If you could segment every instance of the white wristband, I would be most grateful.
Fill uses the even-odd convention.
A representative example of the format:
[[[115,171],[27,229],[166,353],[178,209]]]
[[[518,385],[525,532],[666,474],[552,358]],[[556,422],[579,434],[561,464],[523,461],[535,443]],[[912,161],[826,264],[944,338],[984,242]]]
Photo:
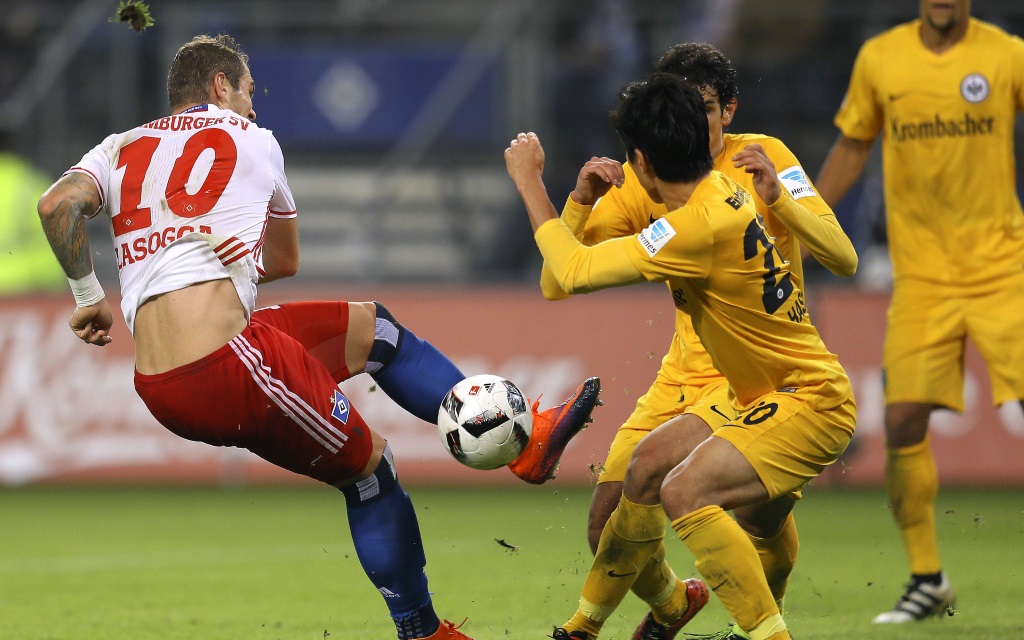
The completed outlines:
[[[85,307],[94,305],[104,299],[105,295],[103,290],[94,272],[90,272],[87,276],[79,279],[68,279],[78,307]]]

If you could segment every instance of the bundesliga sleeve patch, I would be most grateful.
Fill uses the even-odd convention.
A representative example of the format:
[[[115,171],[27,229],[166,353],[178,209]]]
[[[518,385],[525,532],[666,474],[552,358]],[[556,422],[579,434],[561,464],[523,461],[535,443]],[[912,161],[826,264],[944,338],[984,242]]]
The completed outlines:
[[[655,221],[638,235],[638,241],[650,257],[654,257],[676,234],[675,230],[664,217]]]
[[[783,187],[791,194],[794,199],[816,195],[806,174],[801,166],[797,165],[778,172],[778,177]]]

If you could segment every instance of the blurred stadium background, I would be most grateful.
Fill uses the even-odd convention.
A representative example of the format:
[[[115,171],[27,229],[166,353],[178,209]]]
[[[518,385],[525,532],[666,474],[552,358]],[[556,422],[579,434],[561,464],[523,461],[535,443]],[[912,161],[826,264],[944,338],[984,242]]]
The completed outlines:
[[[83,481],[241,483],[292,481],[241,452],[215,450],[178,440],[156,425],[133,393],[131,341],[123,324],[107,350],[84,349],[65,327],[71,301],[61,274],[43,279],[47,258],[33,208],[40,191],[104,137],[166,113],[166,66],[177,47],[195,34],[227,32],[237,37],[250,56],[260,125],[272,129],[281,141],[299,210],[304,257],[299,277],[265,287],[262,303],[319,296],[385,300],[398,317],[450,354],[466,372],[501,372],[547,406],[568,394],[584,376],[596,373],[605,379],[605,406],[567,454],[559,478],[566,483],[588,484],[613,432],[651,380],[671,333],[672,307],[659,286],[599,294],[556,304],[543,302],[536,285],[540,262],[517,196],[506,176],[500,154],[517,130],[534,130],[545,140],[552,199],[562,202],[581,163],[592,155],[622,155],[606,119],[620,85],[646,72],[665,49],[680,41],[709,41],[730,56],[740,71],[740,108],[731,131],[769,133],[787,142],[813,178],[836,135],[831,119],[841,100],[857,49],[864,39],[918,14],[915,0],[354,0],[151,0],[156,25],[140,35],[109,21],[117,0],[2,0],[0,9],[0,273],[0,391],[0,485]],[[889,281],[877,150],[872,170],[836,211],[862,256],[859,275],[844,282],[809,264],[809,298],[816,323],[853,378],[860,407],[859,433],[845,459],[818,482],[822,485],[878,485],[882,479],[880,350]],[[1024,417],[1017,406],[992,410],[987,378],[972,354],[965,415],[936,414],[934,438],[944,484],[1024,486],[1019,458],[1024,440]],[[470,473],[446,458],[432,428],[406,416],[362,375],[344,386],[368,420],[392,439],[406,479],[412,482],[511,482],[510,473]],[[974,0],[974,15],[1024,34],[1024,5],[1018,0]],[[108,231],[98,223],[90,226],[98,273],[111,294],[117,284]]]

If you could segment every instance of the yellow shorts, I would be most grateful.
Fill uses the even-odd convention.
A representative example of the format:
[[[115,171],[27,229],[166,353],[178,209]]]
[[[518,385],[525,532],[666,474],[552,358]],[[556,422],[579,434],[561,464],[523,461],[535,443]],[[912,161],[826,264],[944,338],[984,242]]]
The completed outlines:
[[[641,439],[660,425],[677,416],[686,413],[694,414],[701,418],[714,430],[727,422],[735,414],[728,400],[728,385],[724,378],[712,383],[699,386],[691,386],[668,383],[659,377],[644,396],[638,399],[634,412],[618,430],[611,444],[605,461],[599,471],[597,482],[623,482],[634,449]]]
[[[763,396],[751,407],[727,424],[716,430],[714,435],[729,441],[737,448],[754,468],[771,499],[788,494],[799,499],[799,490],[827,466],[835,462],[848,445],[854,432],[856,421],[856,406],[852,395],[832,409],[814,410],[806,399],[798,393],[772,392]]]
[[[1007,278],[984,290],[951,291],[947,289],[938,290],[920,282],[898,282],[894,289],[888,313],[883,361],[886,403],[912,402],[933,404],[964,411],[964,363],[965,339],[969,338],[986,361],[995,405],[1024,399],[1024,324],[1021,320],[1021,311],[1024,307],[1024,273]]]

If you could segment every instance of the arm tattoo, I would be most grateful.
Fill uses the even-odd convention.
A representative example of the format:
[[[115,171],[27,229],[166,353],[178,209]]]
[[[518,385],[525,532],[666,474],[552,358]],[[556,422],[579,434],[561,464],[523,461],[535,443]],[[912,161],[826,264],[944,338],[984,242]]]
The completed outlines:
[[[84,224],[87,217],[97,211],[100,205],[99,195],[95,185],[88,177],[78,173],[69,173],[60,179],[40,202],[39,212],[44,232],[57,259],[68,277],[76,279],[88,275],[93,269],[88,237],[85,232]],[[43,206],[52,207],[44,212]]]

